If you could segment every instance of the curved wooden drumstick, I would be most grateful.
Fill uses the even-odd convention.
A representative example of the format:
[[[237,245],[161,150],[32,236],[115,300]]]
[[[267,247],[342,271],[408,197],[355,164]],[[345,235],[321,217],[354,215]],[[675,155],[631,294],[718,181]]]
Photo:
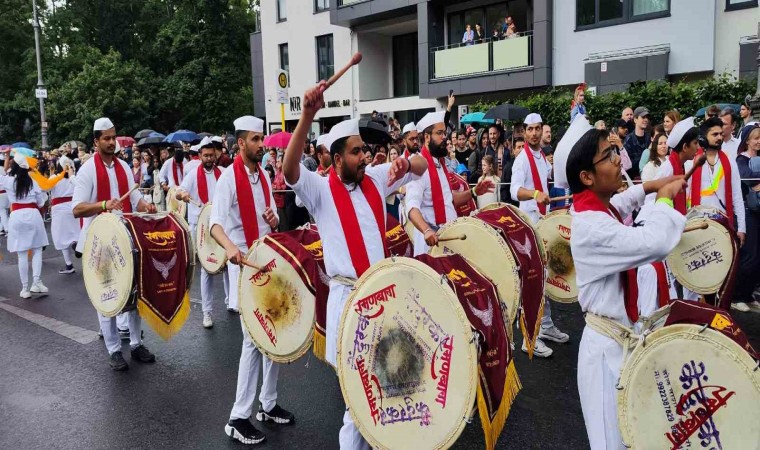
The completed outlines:
[[[329,79],[327,82],[327,88],[331,87],[334,83],[338,81],[351,67],[360,63],[362,59],[362,54],[359,52],[355,52],[352,56],[349,62],[342,68],[331,77]]]
[[[438,239],[438,242],[444,242],[458,240],[466,240],[467,238],[466,234],[462,234],[460,235],[447,237],[441,238]]]
[[[570,195],[555,197],[550,198],[549,201],[552,202],[568,200],[573,198],[573,196],[571,193]]]
[[[190,198],[188,201],[188,203],[190,203],[199,208],[202,208],[203,206],[204,205],[199,202],[194,200],[195,199]]]
[[[708,223],[704,222],[699,224],[685,227],[683,231],[684,233],[692,231],[706,229],[709,227]]]
[[[707,157],[703,154],[702,154],[695,160],[693,165],[691,169],[685,174],[684,181],[688,181],[698,167],[701,167],[707,161]]]
[[[253,269],[260,272],[264,270],[263,269],[259,267],[245,259],[244,258],[241,262],[241,265],[243,265]]]

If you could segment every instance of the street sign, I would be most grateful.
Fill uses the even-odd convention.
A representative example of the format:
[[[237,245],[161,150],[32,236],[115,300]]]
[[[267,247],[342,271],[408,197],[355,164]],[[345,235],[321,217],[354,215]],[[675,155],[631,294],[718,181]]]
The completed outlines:
[[[283,70],[279,70],[277,74],[277,87],[276,91],[277,103],[284,105],[289,103],[288,87],[289,83],[289,79],[288,72]]]
[[[607,62],[602,62],[600,65],[601,72],[603,73],[607,72]]]
[[[47,89],[43,88],[38,88],[35,90],[36,98],[41,99],[46,99],[48,95],[47,93]]]
[[[41,122],[41,127],[44,128],[48,128],[48,122]]]

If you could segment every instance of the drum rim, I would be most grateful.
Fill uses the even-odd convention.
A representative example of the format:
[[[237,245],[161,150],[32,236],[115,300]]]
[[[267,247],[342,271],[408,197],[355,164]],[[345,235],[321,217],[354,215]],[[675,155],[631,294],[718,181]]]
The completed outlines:
[[[547,226],[551,223],[550,220],[555,220],[559,217],[568,216],[572,223],[572,215],[568,209],[560,209],[552,211],[539,218],[539,220],[535,226],[536,233],[541,239],[543,244],[543,237],[540,231],[543,227]],[[545,295],[555,302],[559,303],[570,304],[578,302],[578,293],[577,280],[576,282],[576,291],[574,296],[570,297],[559,297],[550,292],[548,288],[545,287]],[[546,285],[549,285],[548,281],[550,277],[549,273],[550,269],[548,265],[548,251],[546,258],[547,282]],[[573,260],[574,267],[573,268],[573,279],[575,279],[575,264]],[[544,244],[544,248],[546,251],[546,247]]]
[[[134,260],[135,244],[132,236],[128,228],[123,222],[123,218],[113,213],[107,212],[95,217],[89,226],[83,249],[83,266],[85,262],[84,259],[89,260],[89,250],[92,245],[90,237],[94,224],[102,222],[113,222],[107,225],[112,227],[113,233],[117,234],[122,233],[122,238],[126,237],[131,248],[126,258],[126,266],[124,271],[130,279],[129,285],[131,286],[124,299],[118,302],[118,309],[113,312],[101,310],[93,300],[93,293],[90,286],[92,282],[88,283],[88,279],[95,275],[93,271],[83,269],[83,279],[89,300],[98,313],[106,317],[115,317],[120,313],[129,302],[135,283],[135,264]]]
[[[187,292],[191,289],[195,274],[195,263],[197,255],[195,251],[193,240],[188,222],[181,216],[175,212],[171,212],[169,213],[184,230],[187,237],[186,240],[186,249],[188,258],[187,279]]]
[[[200,252],[198,249],[194,249],[197,256],[198,254],[198,260],[200,264],[206,272],[212,275],[215,275],[222,272],[226,268],[228,260],[226,252],[221,252],[221,262],[218,268],[211,270],[207,266],[209,263],[200,258]],[[201,207],[198,218],[198,223],[196,224],[195,245],[200,242],[201,229],[201,219],[204,215],[205,211],[209,211],[208,215],[210,216],[210,212],[212,207],[212,202],[209,202]],[[216,242],[210,232],[210,226],[209,229],[209,237]],[[220,249],[224,250],[222,246],[217,243],[216,244]]]
[[[370,275],[391,265],[396,269],[401,265],[406,265],[421,272],[420,276],[427,276],[434,280],[440,280],[441,276],[430,267],[414,258],[402,257],[389,257],[377,262],[367,269],[357,281],[347,299],[341,314],[340,325],[338,330],[336,350],[337,356],[335,369],[338,375],[341,390],[345,403],[349,406],[349,399],[343,381],[345,370],[344,366],[341,362],[343,336],[348,312],[352,309],[352,300]],[[462,418],[453,429],[449,431],[445,438],[438,447],[430,447],[435,450],[448,448],[455,443],[468,423],[469,413],[475,401],[478,387],[477,375],[478,371],[477,350],[474,344],[467,345],[469,356],[468,360],[471,366],[469,381],[471,387],[464,403],[464,409],[461,414]],[[441,282],[442,289],[454,310],[454,312],[466,327],[468,332],[472,332],[470,324],[458,298],[447,282]],[[354,414],[354,409],[349,407],[348,410],[364,438],[375,448],[386,449],[374,436]]]
[[[305,355],[312,346],[316,317],[316,297],[314,294],[314,313],[312,316],[312,324],[309,328],[308,335],[304,342],[292,352],[287,354],[276,354],[269,351],[262,346],[258,345],[258,341],[254,336],[244,314],[242,312],[242,306],[240,316],[243,322],[245,330],[250,338],[261,352],[275,363],[288,364],[295,361]],[[288,253],[291,257],[299,266],[295,271],[302,271],[309,286],[314,289],[306,271],[301,265],[299,260],[287,249],[281,246],[268,236],[265,236],[253,242],[251,246],[244,256],[247,262],[253,253],[259,245],[268,245],[264,241],[273,243]],[[238,296],[242,291],[242,283],[244,270],[253,270],[246,266],[241,266],[237,282],[238,286]]]
[[[731,352],[736,364],[747,373],[757,392],[757,397],[760,398],[760,375],[753,376],[757,362],[738,344],[720,332],[701,325],[693,324],[673,324],[656,329],[646,337],[645,341],[638,343],[622,367],[620,372],[618,392],[616,396],[617,406],[618,425],[624,442],[630,447],[635,447],[636,436],[635,431],[631,429],[630,414],[628,410],[629,398],[636,398],[637,394],[630,395],[627,387],[630,383],[634,373],[634,367],[646,356],[663,344],[679,338],[692,341],[698,340],[704,343],[709,343],[723,352]]]
[[[698,294],[705,295],[717,292],[723,284],[730,271],[730,261],[726,273],[718,284],[707,288],[698,286],[694,284],[689,280],[684,279],[684,274],[682,264],[674,260],[676,254],[681,241],[679,242],[668,255],[666,259],[669,268],[675,279],[685,287]],[[708,224],[708,229],[715,229],[719,232],[721,236],[725,236],[731,246],[733,238],[730,231],[719,222],[705,217],[695,217],[687,221],[686,226],[698,224],[705,222]],[[702,233],[708,230],[695,230],[690,233]],[[736,255],[732,255],[732,259]]]

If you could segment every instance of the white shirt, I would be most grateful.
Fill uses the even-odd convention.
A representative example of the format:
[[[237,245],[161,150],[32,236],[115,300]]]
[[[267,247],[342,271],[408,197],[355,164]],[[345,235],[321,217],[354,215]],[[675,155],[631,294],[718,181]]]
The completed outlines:
[[[729,158],[729,163],[731,167],[731,179],[733,202],[733,211],[736,216],[736,228],[738,232],[745,233],[746,229],[744,203],[741,188],[741,183],[739,170],[735,159]],[[718,190],[712,195],[708,196],[702,196],[701,200],[701,204],[705,206],[712,206],[726,214],[726,208],[722,205],[727,205],[725,189],[725,182],[727,182],[724,171],[724,178],[719,184]],[[721,165],[719,156],[716,156],[716,164],[712,168],[706,161],[702,168],[701,185],[698,189],[705,190],[710,186]],[[687,193],[687,200],[691,200],[691,189],[694,189],[693,183],[694,177],[689,178],[689,189]],[[685,171],[688,172],[693,164],[692,160],[685,163]]]
[[[524,149],[515,159],[512,168],[512,173],[510,191],[511,196],[514,200],[518,200],[518,192],[520,188],[531,190],[537,189],[533,182],[532,174],[528,157]],[[542,191],[548,195],[548,180],[552,167],[540,151],[535,151],[531,149],[542,186]],[[534,199],[519,202],[519,209],[526,212],[535,211],[539,211],[537,203]]]
[[[647,180],[650,181],[657,180],[663,178],[671,176],[674,174],[674,169],[669,158],[660,164],[660,165],[657,169],[656,174],[652,180]],[[657,194],[658,193],[654,192],[647,195],[646,198],[645,205],[651,205],[655,203]],[[642,177],[643,180],[643,174]]]
[[[414,208],[419,209],[425,221],[432,226],[437,226],[435,222],[435,211],[433,205],[431,178],[429,173],[426,173],[416,180],[409,183],[406,188],[405,202],[407,215]],[[438,160],[433,157],[433,162],[438,176],[438,180],[442,191],[446,222],[453,221],[458,217],[453,202],[453,197],[446,173]]]
[[[191,199],[202,205],[198,192],[197,177],[198,173],[197,169],[198,163],[194,170],[187,172],[179,188],[181,191],[188,192]],[[210,172],[203,169],[207,184],[209,201],[213,201],[217,180],[213,168]],[[200,208],[191,202],[187,204],[188,210],[188,221],[190,225],[196,225],[200,212]],[[223,174],[225,168],[219,167]]]
[[[91,157],[80,168],[75,179],[72,203],[72,209],[81,203],[90,203],[98,201],[97,194],[97,180],[95,162],[95,158]],[[110,185],[110,199],[118,199],[121,197],[116,176],[115,165],[111,163],[111,166],[105,165]],[[77,245],[77,251],[82,252],[88,228],[95,216],[84,218],[83,225]],[[130,168],[127,163],[118,158],[114,157],[114,162],[121,165],[127,178],[128,188],[131,189],[135,184]],[[138,203],[142,197],[138,189],[131,192],[129,199],[131,203],[133,211],[136,211]],[[118,214],[122,214],[114,209],[113,213]]]
[[[642,226],[632,227],[625,226],[614,217],[604,212],[594,211],[577,212],[571,208],[572,219],[571,248],[574,259],[578,289],[578,300],[584,312],[590,312],[613,319],[627,326],[631,326],[625,308],[621,272],[665,259],[680,241],[686,218],[673,208],[662,204],[654,204],[643,209],[641,214],[646,214],[647,219]],[[611,203],[624,218],[644,203],[644,186],[638,185],[612,197]]]
[[[56,198],[65,197],[73,197],[76,178],[68,178],[64,177],[64,178],[57,182],[55,186],[49,191],[50,193],[51,200]],[[49,178],[54,178],[54,176]]]
[[[174,183],[174,176],[173,172],[174,164],[174,158],[169,158],[171,159],[166,160],[162,166],[159,173],[160,183],[167,184],[169,188],[174,187],[179,185]],[[178,176],[179,181],[181,184],[184,174],[184,166],[188,163],[183,161],[183,171],[179,171]]]
[[[47,197],[35,181],[32,180],[32,187],[25,197],[19,198],[16,196],[15,185],[15,176],[0,174],[0,190],[5,190],[7,194],[9,204],[18,203],[26,204],[35,203],[38,207],[42,207],[45,203]]]
[[[229,239],[241,250],[248,248],[242,223],[241,213],[238,201],[235,180],[235,173],[232,165],[229,170],[225,170],[215,184],[212,210],[208,226],[221,225]],[[266,208],[266,203],[262,183],[266,183],[269,191],[269,204],[275,216],[279,219],[273,197],[271,183],[266,172],[262,170],[264,176],[260,177],[258,171],[252,175],[249,169],[245,167],[249,182],[252,190],[259,236],[260,238],[273,231],[262,216]],[[245,214],[253,214],[255,211],[246,211]]]
[[[723,143],[722,150],[726,153],[730,160],[734,161],[738,155],[737,154],[738,148],[740,141],[738,138],[732,136],[730,140]]]
[[[190,172],[195,170],[201,163],[200,159],[191,159],[190,161],[186,161],[183,166],[183,177],[188,175]]]

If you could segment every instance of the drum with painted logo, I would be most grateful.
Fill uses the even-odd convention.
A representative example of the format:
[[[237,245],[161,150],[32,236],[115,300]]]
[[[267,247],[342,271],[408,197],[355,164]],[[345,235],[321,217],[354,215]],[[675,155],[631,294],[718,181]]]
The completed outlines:
[[[166,208],[168,212],[173,212],[182,217],[186,217],[186,213],[187,207],[186,202],[177,199],[176,197],[177,187],[172,187],[168,189],[166,199]]]
[[[540,218],[536,226],[536,232],[541,238],[547,254],[547,266],[546,295],[553,300],[562,303],[573,303],[577,301],[578,291],[576,280],[574,263],[571,251],[570,244],[572,217],[568,209],[555,210]]]
[[[212,210],[212,204],[208,203],[201,208],[196,227],[196,232],[195,241],[198,258],[202,267],[210,274],[217,274],[225,269],[227,262],[227,257],[225,249],[211,236],[210,227],[210,218]]]

